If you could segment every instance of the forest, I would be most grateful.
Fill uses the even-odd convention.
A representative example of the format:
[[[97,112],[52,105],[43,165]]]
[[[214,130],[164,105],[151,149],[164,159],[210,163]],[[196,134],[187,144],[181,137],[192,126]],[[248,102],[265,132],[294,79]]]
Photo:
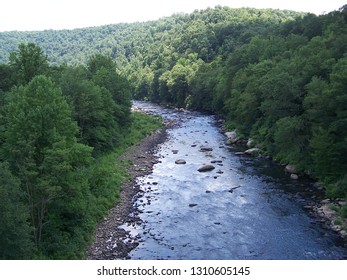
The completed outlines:
[[[0,101],[0,208],[1,212],[0,231],[0,259],[83,259],[86,247],[91,241],[96,226],[118,199],[121,183],[128,178],[125,168],[128,163],[116,161],[118,155],[128,147],[136,143],[153,130],[161,126],[161,120],[138,113],[130,113],[131,101],[130,87],[127,80],[118,74],[115,63],[111,58],[100,54],[91,56],[86,65],[53,67],[48,64],[47,58],[41,48],[33,43],[21,43],[16,51],[9,53],[9,63],[0,66],[7,76],[1,78]]]
[[[218,6],[212,9],[197,10],[190,14],[178,14],[155,21],[140,23],[110,25],[83,29],[34,32],[0,32],[0,162],[1,211],[6,214],[0,224],[0,248],[12,247],[10,256],[0,251],[0,258],[80,258],[81,248],[88,243],[88,234],[105,212],[95,207],[100,202],[107,210],[118,195],[101,179],[110,176],[109,180],[121,181],[113,175],[111,170],[96,162],[122,144],[130,126],[137,123],[130,111],[131,97],[216,114],[223,116],[229,129],[235,129],[245,139],[252,138],[264,154],[283,164],[294,164],[297,170],[321,182],[329,198],[347,198],[347,34],[347,7],[319,16],[282,10],[234,9]],[[347,218],[347,206],[341,208],[341,215]]]

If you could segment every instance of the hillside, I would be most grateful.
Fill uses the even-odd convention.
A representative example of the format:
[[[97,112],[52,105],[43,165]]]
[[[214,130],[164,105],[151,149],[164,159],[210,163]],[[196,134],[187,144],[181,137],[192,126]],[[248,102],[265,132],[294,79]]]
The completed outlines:
[[[205,37],[205,41],[216,35],[215,42],[209,42],[211,47],[220,47],[225,40],[230,40],[234,35],[238,36],[246,30],[250,34],[243,34],[244,39],[262,30],[269,29],[272,25],[291,20],[304,14],[289,11],[245,9],[232,9],[225,7],[218,7],[214,9],[209,9],[195,12],[191,14],[178,14],[155,21],[140,23],[108,25],[104,26],[69,30],[52,30],[29,32],[0,32],[0,62],[7,62],[9,53],[15,51],[20,43],[33,42],[41,47],[48,56],[50,63],[58,65],[64,63],[70,64],[85,63],[92,54],[99,53],[112,56],[118,63],[125,64],[133,56],[139,52],[144,54],[147,46],[157,53],[160,49],[152,49],[161,45],[171,45],[175,48],[184,32],[184,40],[194,39],[199,41],[199,37]],[[180,46],[178,51],[183,51],[188,46]],[[189,38],[197,31],[193,38]],[[271,29],[266,31],[271,32]]]

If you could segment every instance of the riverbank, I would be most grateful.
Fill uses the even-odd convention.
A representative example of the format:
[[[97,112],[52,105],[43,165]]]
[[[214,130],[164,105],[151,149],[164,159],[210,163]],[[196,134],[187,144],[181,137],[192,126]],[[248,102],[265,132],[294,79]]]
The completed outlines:
[[[316,217],[316,221],[326,227],[332,230],[345,240],[347,240],[347,219],[342,216],[342,207],[347,206],[347,201],[341,198],[331,199],[327,197],[326,190],[323,184],[316,181],[311,188],[307,188],[304,193],[296,195],[302,200],[303,195],[305,203],[304,208],[312,215]],[[252,139],[243,139],[237,135],[236,129],[228,132],[224,125],[224,121],[222,119],[218,121],[220,132],[224,134],[227,138],[226,144],[232,146],[238,146],[245,151],[234,152],[236,156],[244,156],[263,157],[261,149],[260,150],[261,145],[254,146]],[[300,181],[303,178],[315,181],[315,179],[306,174],[296,172],[295,167],[289,164],[285,165],[280,164],[272,159],[271,157],[267,157],[267,158],[280,166],[283,166],[284,171],[291,179]]]
[[[117,160],[122,161],[127,165],[126,170],[130,176],[130,180],[124,182],[121,189],[119,202],[112,208],[107,216],[98,226],[94,235],[94,241],[86,253],[86,258],[96,260],[123,259],[127,258],[129,252],[138,245],[137,241],[129,237],[129,233],[119,226],[128,223],[140,222],[138,217],[131,217],[130,213],[134,213],[133,198],[141,192],[136,181],[136,177],[144,176],[152,172],[153,165],[157,163],[158,159],[155,155],[156,149],[159,144],[165,141],[167,135],[166,132],[167,125],[163,128],[156,131],[147,137],[138,144],[133,146],[120,156]]]

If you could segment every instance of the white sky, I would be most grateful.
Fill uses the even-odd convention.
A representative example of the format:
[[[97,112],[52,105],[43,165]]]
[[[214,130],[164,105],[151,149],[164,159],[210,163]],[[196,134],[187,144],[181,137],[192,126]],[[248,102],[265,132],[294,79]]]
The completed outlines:
[[[19,31],[54,29],[68,29],[103,25],[124,22],[129,22],[154,20],[177,13],[182,12],[190,13],[196,9],[204,9],[208,7],[215,7],[216,5],[227,6],[234,8],[245,7],[285,9],[308,12],[319,14],[336,10],[347,4],[347,0],[4,0],[0,6],[0,31],[4,31],[21,30]]]

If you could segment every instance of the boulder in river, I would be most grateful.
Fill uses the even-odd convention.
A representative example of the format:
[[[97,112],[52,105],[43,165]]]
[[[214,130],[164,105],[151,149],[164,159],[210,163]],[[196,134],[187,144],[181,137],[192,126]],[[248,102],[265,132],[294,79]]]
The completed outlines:
[[[175,162],[175,164],[186,164],[186,161],[183,159],[177,159]]]
[[[205,165],[201,167],[197,170],[200,172],[207,172],[212,170],[216,168],[212,165]]]

